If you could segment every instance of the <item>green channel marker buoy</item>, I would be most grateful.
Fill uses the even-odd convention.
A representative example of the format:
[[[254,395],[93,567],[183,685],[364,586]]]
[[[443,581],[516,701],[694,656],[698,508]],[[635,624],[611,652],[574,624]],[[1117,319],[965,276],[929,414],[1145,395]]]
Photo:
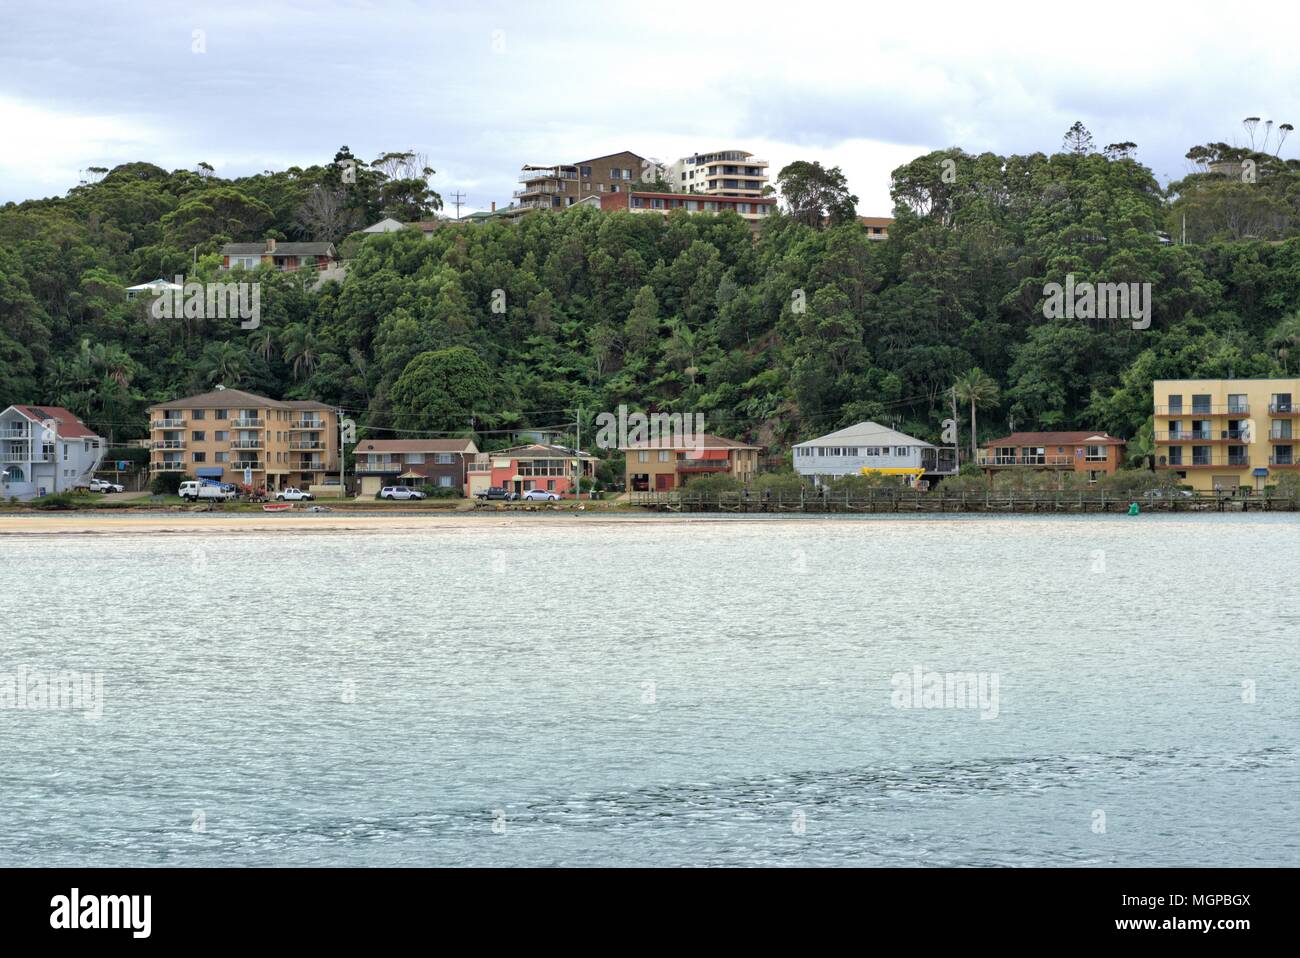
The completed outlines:
[[[1128,512],[1128,516],[1135,516],[1140,514],[1139,504],[1135,501],[1130,504]]]

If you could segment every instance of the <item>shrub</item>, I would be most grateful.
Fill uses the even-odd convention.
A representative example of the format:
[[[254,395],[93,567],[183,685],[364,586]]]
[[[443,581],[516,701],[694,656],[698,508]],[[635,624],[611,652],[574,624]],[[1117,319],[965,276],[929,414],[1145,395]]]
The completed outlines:
[[[174,472],[158,473],[150,482],[150,491],[156,495],[178,495],[180,483],[192,478],[180,473]]]
[[[84,501],[84,497],[79,497],[69,492],[61,492],[40,497],[32,501],[32,507],[41,510],[69,510],[75,508]]]

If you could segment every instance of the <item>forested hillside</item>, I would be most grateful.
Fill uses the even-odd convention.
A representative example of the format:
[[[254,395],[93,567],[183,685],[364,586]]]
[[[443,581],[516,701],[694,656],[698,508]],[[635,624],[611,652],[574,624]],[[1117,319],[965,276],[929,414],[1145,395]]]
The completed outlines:
[[[441,204],[409,162],[361,164],[356,184],[341,183],[337,162],[234,180],[136,163],[117,168],[59,198],[0,207],[0,404],[37,401],[63,404],[117,440],[145,435],[146,404],[224,384],[284,398],[317,398],[348,409],[362,430],[464,431],[550,425],[618,407],[704,413],[710,432],[763,442],[774,453],[792,442],[867,418],[937,441],[954,381],[976,366],[997,383],[1000,395],[978,414],[982,436],[1016,428],[1090,428],[1149,442],[1152,378],[1300,374],[1300,241],[1228,240],[1211,227],[1238,186],[1211,172],[1187,178],[1168,197],[1125,146],[1009,157],[936,151],[895,171],[896,223],[887,241],[872,241],[856,222],[819,229],[776,215],[756,238],[736,216],[603,214],[587,208],[525,216],[521,222],[447,225],[426,239],[415,229],[361,239],[350,231],[380,218],[427,219]],[[236,320],[155,320],[146,303],[125,301],[124,286],[179,274],[199,281],[238,278],[262,281],[260,327],[245,331]],[[220,244],[266,238],[335,240],[351,263],[346,281],[310,289],[314,275],[218,273]],[[1071,273],[1079,280],[1152,283],[1152,327],[1134,331],[1126,321],[1044,320],[1043,285]],[[1294,163],[1260,169],[1273,216],[1295,217]],[[1205,224],[1203,245],[1180,245],[1161,238],[1183,209]]]

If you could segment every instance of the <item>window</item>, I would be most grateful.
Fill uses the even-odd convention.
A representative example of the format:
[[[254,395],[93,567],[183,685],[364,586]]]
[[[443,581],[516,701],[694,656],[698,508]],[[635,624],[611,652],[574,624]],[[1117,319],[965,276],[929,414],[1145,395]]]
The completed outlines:
[[[191,434],[191,441],[196,442],[205,442],[205,431],[193,431]]]
[[[907,447],[895,447],[895,457],[907,457]]]
[[[589,166],[580,166],[579,169],[580,175],[584,177],[590,177],[593,169]]]
[[[206,461],[206,453],[202,452],[195,452],[192,454],[194,463],[202,463]]]
[[[1183,461],[1183,448],[1180,446],[1173,446],[1168,451],[1168,464],[1174,466],[1182,465]]]
[[[228,414],[228,410],[222,409],[216,409],[214,412],[214,419],[219,420],[226,420],[229,418]]]
[[[407,464],[424,464],[425,458],[423,454],[419,453],[407,453],[404,457],[404,462]]]
[[[1194,415],[1210,415],[1212,412],[1211,397],[1209,394],[1193,394],[1192,399],[1192,411]]]
[[[191,411],[191,416],[190,418],[196,421],[205,419],[205,411],[201,409],[196,409]]]
[[[1293,411],[1292,401],[1292,397],[1290,393],[1278,393],[1271,396],[1270,405],[1270,411],[1280,413],[1289,413]]]
[[[1104,447],[1094,445],[1092,446],[1085,446],[1085,461],[1092,462],[1106,461],[1106,455]]]
[[[666,450],[661,450],[658,454],[658,461],[663,462],[667,462],[671,461],[670,455],[670,451]]]
[[[229,431],[216,431],[214,434],[214,438],[216,442],[225,442],[229,440]]]
[[[1292,422],[1289,420],[1275,420],[1271,422],[1270,438],[1277,439],[1288,439],[1292,438]]]
[[[217,452],[213,460],[218,463],[225,463],[229,461],[229,453],[225,452]]]
[[[453,483],[452,477],[447,475],[438,476],[438,485],[441,487],[451,487]]]
[[[646,463],[650,461],[649,458],[649,453],[645,451],[640,451],[638,454],[638,461],[642,463]]]
[[[1246,394],[1230,394],[1228,397],[1228,413],[1240,413],[1244,414],[1249,412],[1249,405]]]
[[[547,480],[547,491],[555,491],[556,487],[556,480]]]
[[[436,464],[450,465],[455,463],[455,454],[449,453],[437,453],[435,459]]]

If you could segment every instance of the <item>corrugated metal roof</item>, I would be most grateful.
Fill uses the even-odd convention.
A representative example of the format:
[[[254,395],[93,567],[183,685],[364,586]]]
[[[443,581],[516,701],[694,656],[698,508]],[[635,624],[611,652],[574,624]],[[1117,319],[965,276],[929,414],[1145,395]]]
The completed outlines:
[[[915,446],[934,448],[933,444],[902,433],[871,421],[864,421],[829,434],[795,444],[795,448],[804,447],[832,445],[870,445]]]

